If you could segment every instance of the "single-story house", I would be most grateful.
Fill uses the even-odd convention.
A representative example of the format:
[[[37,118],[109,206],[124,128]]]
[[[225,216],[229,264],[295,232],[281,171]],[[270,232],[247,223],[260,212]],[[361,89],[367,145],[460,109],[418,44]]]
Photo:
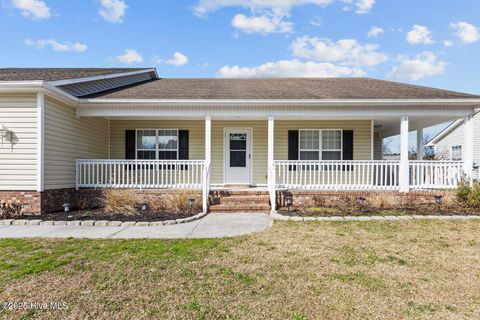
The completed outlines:
[[[63,203],[83,189],[132,188],[143,192],[170,189],[198,190],[204,210],[225,210],[228,203],[217,203],[208,196],[238,186],[244,186],[245,204],[242,209],[259,209],[249,195],[266,195],[267,209],[276,210],[278,193],[291,190],[348,192],[357,191],[375,191],[406,192],[417,190],[454,188],[461,174],[471,176],[473,165],[473,113],[480,103],[480,96],[463,93],[367,78],[177,79],[160,78],[155,69],[87,69],[12,68],[0,70],[0,200],[27,202],[35,212],[60,209]],[[463,156],[461,160],[428,161],[408,159],[408,133],[416,130],[421,138],[423,128],[461,118],[467,124],[462,137]],[[381,160],[382,138],[401,134],[401,155],[399,160]],[[418,138],[419,150],[423,150],[423,140]]]
[[[463,160],[464,156],[464,142],[463,140],[465,127],[463,119],[459,119],[452,122],[440,132],[430,140],[427,144],[428,147],[433,147],[435,155],[440,159],[451,160]],[[478,109],[473,118],[473,151],[474,163],[476,166],[480,165],[480,112]]]

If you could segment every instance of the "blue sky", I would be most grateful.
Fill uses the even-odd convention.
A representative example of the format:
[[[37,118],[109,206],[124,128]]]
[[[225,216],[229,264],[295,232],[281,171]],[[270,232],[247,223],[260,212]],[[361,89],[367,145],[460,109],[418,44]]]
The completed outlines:
[[[125,66],[134,67],[155,66],[162,77],[223,77],[316,76],[367,76],[480,94],[480,0],[441,1],[433,0],[193,0],[160,1],[144,0],[0,0],[0,25],[3,49],[0,53],[1,67],[104,67]]]

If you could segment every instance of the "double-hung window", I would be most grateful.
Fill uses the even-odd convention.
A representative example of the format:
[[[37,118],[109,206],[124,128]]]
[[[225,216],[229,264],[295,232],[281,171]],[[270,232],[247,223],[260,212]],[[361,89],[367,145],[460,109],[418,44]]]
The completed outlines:
[[[451,160],[456,161],[461,161],[463,157],[462,150],[462,145],[453,145],[451,149]]]
[[[142,159],[174,160],[178,159],[178,129],[140,129],[136,131],[136,159]]]
[[[332,129],[307,129],[299,131],[299,160],[342,160],[342,130]]]

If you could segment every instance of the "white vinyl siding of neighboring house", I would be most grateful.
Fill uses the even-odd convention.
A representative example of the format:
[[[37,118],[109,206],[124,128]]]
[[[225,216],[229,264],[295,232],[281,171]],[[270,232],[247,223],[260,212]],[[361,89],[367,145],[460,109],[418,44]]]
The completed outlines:
[[[464,127],[463,122],[439,140],[435,145],[435,150],[436,154],[442,158],[450,160],[452,155],[452,147],[459,145],[463,146],[464,142]],[[480,163],[480,113],[477,113],[474,117],[473,121],[474,131],[474,139],[473,143],[474,151],[474,160],[476,163]]]
[[[0,190],[36,190],[37,164],[37,102],[35,94],[0,94],[0,129],[3,124],[11,133],[12,137],[12,141],[0,140]]]
[[[109,121],[103,118],[77,118],[75,115],[75,109],[62,103],[46,97],[45,101],[44,140],[44,190],[75,187],[75,164],[77,159],[108,159],[109,139]]]

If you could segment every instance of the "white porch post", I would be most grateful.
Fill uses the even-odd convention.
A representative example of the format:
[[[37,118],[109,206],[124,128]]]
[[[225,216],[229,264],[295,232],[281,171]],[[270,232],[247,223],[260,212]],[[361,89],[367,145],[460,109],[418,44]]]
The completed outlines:
[[[472,115],[470,115],[465,117],[464,122],[464,155],[464,172],[467,178],[471,183],[473,178],[473,163],[474,159],[473,152],[473,137],[474,133],[473,126],[473,119]]]
[[[211,154],[211,116],[206,116],[205,119],[205,165],[203,179],[203,195],[202,204],[203,212],[207,214],[208,208],[208,200],[210,188],[210,176]]]
[[[423,128],[421,128],[417,130],[417,160],[423,160],[424,154],[424,147],[423,132]]]
[[[274,117],[269,115],[268,120],[268,186],[270,198],[271,210],[272,212],[276,211],[276,186],[275,175],[274,152]]]
[[[408,141],[409,125],[409,121],[408,116],[402,116],[400,126],[400,157],[399,180],[399,188],[400,192],[409,192],[409,171],[408,148]]]

